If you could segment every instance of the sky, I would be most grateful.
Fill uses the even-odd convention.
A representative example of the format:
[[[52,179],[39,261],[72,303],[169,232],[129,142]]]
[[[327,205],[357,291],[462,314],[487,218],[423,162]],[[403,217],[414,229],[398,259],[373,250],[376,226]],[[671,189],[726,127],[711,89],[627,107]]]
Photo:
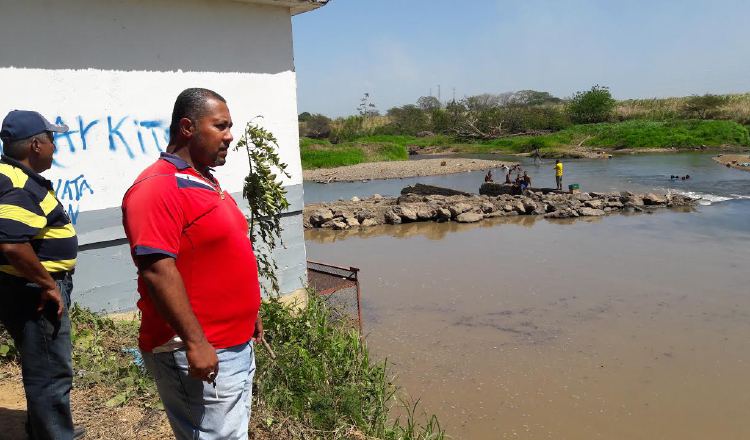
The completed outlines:
[[[528,89],[546,91],[563,98],[597,84],[609,87],[616,99],[685,96],[694,94],[750,92],[750,0],[432,0],[332,0],[324,8],[293,17],[294,49],[300,112],[320,113],[334,117],[354,114],[363,94],[368,92],[381,113],[392,107],[413,103],[421,96],[438,96],[438,85],[442,102],[457,98],[485,93],[498,93]]]

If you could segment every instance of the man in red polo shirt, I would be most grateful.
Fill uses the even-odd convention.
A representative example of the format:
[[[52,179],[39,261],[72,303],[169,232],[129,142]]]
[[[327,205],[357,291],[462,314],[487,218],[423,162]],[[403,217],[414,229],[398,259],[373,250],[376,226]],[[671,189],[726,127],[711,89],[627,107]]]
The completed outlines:
[[[139,308],[142,314],[139,342],[146,366],[154,378],[176,438],[181,439],[247,439],[252,384],[255,368],[253,340],[262,338],[262,324],[259,316],[260,296],[256,261],[249,238],[247,220],[231,196],[223,190],[211,173],[211,167],[224,165],[232,134],[232,120],[225,100],[215,92],[204,89],[187,89],[178,96],[173,110],[168,151],[139,175],[124,197],[122,206],[124,227],[138,272]]]

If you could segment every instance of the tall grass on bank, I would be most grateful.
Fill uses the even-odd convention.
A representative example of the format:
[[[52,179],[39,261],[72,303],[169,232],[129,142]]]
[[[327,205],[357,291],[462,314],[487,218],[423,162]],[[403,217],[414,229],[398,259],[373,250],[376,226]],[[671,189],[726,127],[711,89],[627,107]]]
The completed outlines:
[[[370,137],[359,138],[355,141],[333,145],[324,140],[316,140],[305,138],[300,139],[301,156],[303,169],[328,168],[349,165],[353,165],[365,162],[408,160],[407,142],[402,139],[389,140],[387,136],[374,136]],[[402,138],[402,136],[395,136],[395,138]]]
[[[750,138],[747,128],[733,121],[699,120],[684,120],[660,122],[633,120],[619,123],[607,123],[576,125],[552,134],[537,136],[520,136],[497,139],[480,143],[459,146],[458,151],[470,153],[481,153],[498,152],[517,153],[532,152],[538,147],[541,153],[552,153],[546,155],[564,154],[566,150],[580,147],[615,150],[626,149],[638,149],[643,150],[659,148],[692,149],[699,147],[713,148],[726,147],[750,147]]]
[[[692,97],[672,97],[670,98],[632,99],[618,102],[615,109],[615,117],[619,120],[642,119],[661,121],[680,119],[686,117],[685,113],[686,105]],[[738,94],[718,95],[725,99],[724,103],[716,109],[715,119],[731,120],[746,125],[750,124],[750,93]]]
[[[572,155],[575,149],[595,149],[614,150],[629,149],[642,150],[668,148],[692,150],[697,147],[714,148],[728,147],[733,148],[750,146],[749,128],[733,121],[719,120],[677,120],[665,121],[631,120],[622,122],[575,125],[554,133],[534,136],[510,136],[481,142],[467,143],[442,135],[423,137],[400,135],[382,135],[361,137],[350,143],[333,145],[326,141],[302,138],[300,142],[302,154],[303,169],[326,168],[359,163],[388,160],[407,160],[410,147],[431,147],[431,152],[488,153],[528,153],[538,149],[546,157],[562,157]]]
[[[327,306],[315,295],[311,293],[306,309],[293,310],[276,299],[263,302],[262,311],[266,332],[278,357],[273,361],[264,349],[257,348],[256,392],[254,396],[253,426],[267,435],[259,438],[293,439],[356,439],[411,440],[444,439],[444,434],[435,416],[427,418],[424,424],[419,423],[415,406],[406,407],[406,418],[392,420],[389,414],[396,395],[396,388],[388,379],[387,364],[371,360],[368,351],[355,330],[333,321]],[[74,374],[74,388],[93,390],[80,410],[94,412],[103,405],[112,408],[130,405],[138,405],[157,411],[163,409],[150,376],[134,362],[137,349],[138,320],[114,320],[74,305],[71,309]],[[0,365],[17,361],[17,352],[7,333],[0,329]]]
[[[258,397],[265,403],[280,412],[294,418],[332,438],[423,439],[443,439],[444,435],[435,416],[429,418],[424,425],[417,424],[415,410],[407,411],[407,420],[389,420],[389,411],[396,395],[396,388],[390,383],[385,363],[371,360],[366,346],[362,343],[357,330],[332,321],[330,313],[323,301],[314,295],[309,295],[308,306],[295,314],[277,300],[269,300],[263,305],[264,327],[273,340],[274,348],[278,356],[275,361],[264,357],[259,360]]]

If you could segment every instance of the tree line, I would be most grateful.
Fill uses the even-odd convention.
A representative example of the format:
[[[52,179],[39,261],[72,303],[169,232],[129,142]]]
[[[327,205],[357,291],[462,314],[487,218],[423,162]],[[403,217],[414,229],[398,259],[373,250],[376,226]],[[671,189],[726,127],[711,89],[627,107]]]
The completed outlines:
[[[496,94],[485,93],[443,103],[434,96],[422,96],[415,103],[391,108],[382,116],[368,92],[364,94],[353,116],[333,119],[321,114],[303,113],[299,115],[300,136],[317,139],[326,139],[333,143],[350,141],[362,136],[379,135],[399,135],[426,136],[440,134],[463,140],[484,140],[516,135],[543,134],[561,130],[571,125],[618,121],[629,119],[646,119],[663,120],[666,116],[655,111],[658,100],[653,100],[653,111],[641,109],[637,112],[617,112],[618,103],[606,86],[594,85],[588,90],[576,92],[571,98],[563,99],[544,91],[526,90]],[[721,109],[729,100],[728,96],[706,94],[680,99],[671,104],[670,118],[695,119],[734,119],[722,113]],[[638,105],[648,107],[649,101],[641,100]]]

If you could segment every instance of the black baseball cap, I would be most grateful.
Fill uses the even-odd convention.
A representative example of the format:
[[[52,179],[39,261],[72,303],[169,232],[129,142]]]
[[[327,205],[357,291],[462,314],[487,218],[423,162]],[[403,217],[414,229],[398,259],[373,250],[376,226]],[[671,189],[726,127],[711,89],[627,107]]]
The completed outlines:
[[[35,111],[17,110],[13,110],[7,114],[2,123],[2,128],[0,131],[0,138],[5,142],[10,142],[25,139],[44,132],[52,132],[63,133],[68,131],[68,126],[63,124],[59,125],[51,123],[39,113]]]

